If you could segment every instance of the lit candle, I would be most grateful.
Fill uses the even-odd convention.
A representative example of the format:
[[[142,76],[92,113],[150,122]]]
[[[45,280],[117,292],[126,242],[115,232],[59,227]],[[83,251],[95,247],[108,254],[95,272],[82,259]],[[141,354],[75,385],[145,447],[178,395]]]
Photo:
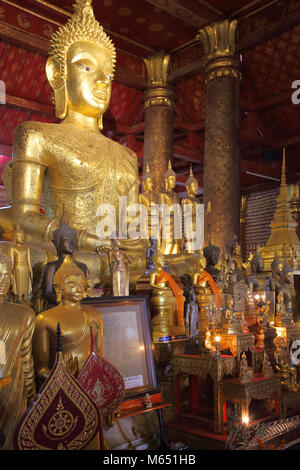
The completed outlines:
[[[216,356],[218,357],[220,356],[219,352],[220,354],[220,344],[221,338],[220,336],[216,336],[215,338],[216,348]]]
[[[249,417],[246,415],[244,415],[242,419],[243,423],[246,425],[250,424],[249,423]]]

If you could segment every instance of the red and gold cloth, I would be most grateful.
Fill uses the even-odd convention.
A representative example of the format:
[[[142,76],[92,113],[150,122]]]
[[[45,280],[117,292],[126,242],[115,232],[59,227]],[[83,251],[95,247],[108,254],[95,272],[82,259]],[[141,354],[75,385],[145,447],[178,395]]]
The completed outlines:
[[[208,283],[210,288],[211,288],[212,293],[216,296],[216,304],[217,308],[220,308],[222,304],[221,290],[217,285],[213,278],[212,277],[208,272],[204,270],[202,273],[198,274],[196,281],[197,284],[200,284],[206,282]]]
[[[94,346],[94,338],[91,327],[91,353],[79,374],[77,379],[81,386],[93,401],[97,407],[101,418],[104,418],[118,409],[124,397],[125,391],[125,386],[123,378],[120,372],[108,361],[97,353]]]
[[[17,427],[14,437],[14,450],[79,450],[87,446],[95,437],[99,429],[99,417],[97,408],[87,394],[81,387],[77,381],[64,366],[62,362],[62,353],[58,353],[57,359],[53,369],[49,377],[45,383],[31,406],[23,416]]]
[[[184,326],[184,306],[185,298],[182,290],[179,286],[174,280],[171,274],[163,270],[156,275],[156,281],[158,284],[161,283],[168,283],[168,284],[172,291],[176,299],[176,310],[178,325],[183,326]]]

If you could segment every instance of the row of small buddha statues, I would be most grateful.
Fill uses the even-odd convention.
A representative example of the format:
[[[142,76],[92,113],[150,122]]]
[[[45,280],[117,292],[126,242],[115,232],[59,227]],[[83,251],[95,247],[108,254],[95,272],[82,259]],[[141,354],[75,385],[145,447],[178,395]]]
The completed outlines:
[[[148,219],[147,236],[147,241],[149,246],[151,238],[157,239],[157,249],[164,255],[173,255],[181,253],[195,253],[199,248],[196,241],[197,219],[197,207],[199,208],[200,200],[196,197],[198,193],[199,187],[198,181],[193,175],[192,166],[190,169],[190,174],[186,182],[186,196],[180,200],[178,194],[174,189],[176,185],[176,174],[173,170],[169,160],[168,171],[164,174],[165,190],[158,194],[154,191],[154,183],[147,163],[146,171],[143,176],[143,192],[139,197],[140,203],[146,207]],[[159,219],[159,223],[156,227],[155,233],[152,232],[155,226],[154,218],[158,218],[155,209],[156,204],[160,206],[161,212]],[[183,224],[184,228],[184,233],[179,238],[176,232],[176,223],[181,226],[177,228],[181,232]]]

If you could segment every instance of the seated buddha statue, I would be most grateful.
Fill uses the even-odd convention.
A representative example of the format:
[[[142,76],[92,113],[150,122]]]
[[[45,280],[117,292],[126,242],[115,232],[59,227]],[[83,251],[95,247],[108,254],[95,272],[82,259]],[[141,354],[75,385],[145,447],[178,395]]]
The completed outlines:
[[[197,242],[197,232],[196,234],[197,226],[196,222],[197,220],[197,205],[199,208],[200,201],[196,197],[198,193],[199,185],[197,179],[193,175],[192,167],[191,166],[189,178],[188,177],[186,184],[186,188],[187,196],[181,200],[181,204],[183,211],[184,222],[185,226],[184,228],[185,250],[189,253],[194,253],[198,251],[200,247]]]
[[[150,277],[150,286],[153,288],[151,300],[151,304],[154,311],[155,315],[152,321],[154,339],[160,336],[168,336],[180,334],[185,334],[184,315],[184,303],[185,299],[182,290],[172,277],[172,275],[164,270],[165,260],[164,256],[160,253],[155,253],[153,260],[155,268]]]
[[[109,106],[116,56],[114,45],[94,16],[91,0],[76,0],[75,10],[69,21],[54,34],[50,43],[50,51],[46,66],[46,74],[54,94],[56,118],[62,121],[59,125],[40,122],[24,122],[16,129],[13,147],[12,195],[12,208],[3,210],[1,218],[6,229],[5,219],[9,218],[14,222],[19,222],[25,233],[26,241],[44,241],[51,242],[54,230],[58,228],[63,206],[70,226],[78,232],[78,249],[82,251],[95,252],[99,246],[110,246],[109,234],[101,240],[97,235],[97,226],[106,217],[103,204],[109,205],[116,210],[116,226],[118,227],[120,196],[127,197],[127,207],[139,202],[137,157],[133,151],[106,137],[101,133],[103,115]],[[132,268],[143,271],[145,262],[145,244],[140,240],[123,240],[124,249],[135,252],[135,263]],[[40,214],[40,201],[43,193],[45,214]]]
[[[251,269],[251,273],[247,280],[250,292],[252,293],[254,292],[265,291],[267,286],[267,282],[266,278],[263,274],[264,268],[264,261],[262,257],[259,252],[259,248],[257,247],[255,255],[252,258],[250,262]]]
[[[12,261],[7,255],[0,253],[0,340],[5,344],[6,354],[6,360],[4,365],[1,365],[2,372],[4,377],[10,377],[10,383],[4,387],[0,387],[0,429],[2,429],[4,438],[3,449],[12,449],[12,442],[15,429],[22,416],[25,412],[28,405],[35,397],[35,390],[34,369],[32,351],[32,338],[35,326],[35,314],[33,310],[24,304],[16,304],[6,301],[5,297],[8,291],[10,285],[12,272]]]
[[[83,298],[85,294],[86,284],[86,278],[83,272],[72,259],[68,254],[54,276],[54,287],[59,305],[43,312],[36,317],[36,327],[33,342],[33,348],[37,378],[40,386],[49,375],[54,364],[56,354],[55,345],[56,340],[57,324],[60,323],[61,327],[62,352],[67,366],[71,373],[76,376],[81,370],[90,353],[90,327],[92,326],[95,332],[95,346],[97,351],[103,356],[103,324],[102,317],[98,310],[87,305],[81,305],[80,302]]]
[[[159,194],[159,199],[162,209],[162,214],[160,224],[160,235],[161,239],[160,246],[160,252],[165,255],[178,254],[182,252],[182,224],[180,203],[178,195],[174,190],[176,183],[176,175],[172,168],[171,163],[169,160],[168,169],[164,176],[165,182],[165,190]]]

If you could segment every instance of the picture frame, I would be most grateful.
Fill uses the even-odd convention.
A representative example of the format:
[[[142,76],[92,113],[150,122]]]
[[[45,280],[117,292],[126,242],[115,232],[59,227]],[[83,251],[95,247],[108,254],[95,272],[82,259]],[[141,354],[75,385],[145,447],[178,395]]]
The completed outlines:
[[[125,400],[134,399],[143,396],[147,393],[159,393],[159,389],[153,352],[153,348],[150,311],[148,297],[140,295],[141,296],[115,297],[106,297],[86,298],[81,303],[97,309],[101,313],[103,320],[103,345],[104,357],[114,365],[120,372],[124,378],[125,386]]]

